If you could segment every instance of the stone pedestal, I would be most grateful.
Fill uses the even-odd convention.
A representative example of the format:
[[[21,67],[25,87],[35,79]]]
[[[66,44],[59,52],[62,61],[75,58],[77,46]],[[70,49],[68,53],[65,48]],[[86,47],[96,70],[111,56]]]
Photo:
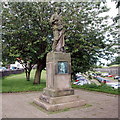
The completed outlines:
[[[40,106],[49,111],[54,111],[62,109],[74,107],[78,107],[85,104],[85,102],[84,101],[79,99],[79,96],[75,95],[74,96],[74,91],[71,87],[71,60],[70,53],[56,52],[49,52],[47,56],[46,65],[47,75],[46,88],[44,88],[43,93],[39,98],[34,100],[34,104],[35,103]]]

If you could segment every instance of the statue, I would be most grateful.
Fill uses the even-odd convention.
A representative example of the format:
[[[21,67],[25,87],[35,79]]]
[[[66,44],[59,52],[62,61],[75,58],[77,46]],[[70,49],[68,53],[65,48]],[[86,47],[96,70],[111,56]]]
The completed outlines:
[[[52,47],[52,51],[54,52],[54,51],[58,52],[62,51],[63,53],[64,49],[64,44],[65,46],[64,39],[64,33],[62,20],[58,12],[57,13],[58,9],[57,9],[55,13],[51,16],[50,21],[50,22],[52,25],[53,32],[54,40]]]

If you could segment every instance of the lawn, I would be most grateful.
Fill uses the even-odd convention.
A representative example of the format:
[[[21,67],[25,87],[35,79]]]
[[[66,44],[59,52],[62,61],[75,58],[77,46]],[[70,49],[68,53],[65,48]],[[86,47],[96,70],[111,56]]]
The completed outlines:
[[[35,72],[35,70],[32,70],[31,73],[31,80],[29,81],[27,81],[25,77],[25,73],[18,74],[16,75],[12,75],[2,78],[2,92],[17,92],[32,91],[38,91],[43,90],[44,86],[45,88],[46,82],[46,71],[43,71],[42,73],[41,84],[39,85],[33,85],[34,76]]]
[[[46,83],[46,73],[45,69],[42,73],[41,84],[39,85],[33,85],[34,76],[35,72],[35,70],[32,70],[31,75],[31,80],[29,81],[27,81],[25,77],[25,73],[17,74],[8,76],[3,78],[2,81],[2,91],[3,93],[8,92],[18,92],[33,91],[42,91],[43,89],[44,87],[45,89]],[[112,88],[108,86],[104,85],[98,85],[100,86],[93,84],[89,85],[82,85],[84,86],[73,85],[71,86],[75,89],[85,89],[91,91],[95,91],[108,93],[115,94],[119,94],[119,91]]]

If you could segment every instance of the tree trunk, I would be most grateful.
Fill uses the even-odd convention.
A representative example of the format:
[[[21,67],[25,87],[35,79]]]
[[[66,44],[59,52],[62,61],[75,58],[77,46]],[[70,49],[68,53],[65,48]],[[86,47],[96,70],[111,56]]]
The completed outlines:
[[[34,82],[33,84],[40,84],[40,81],[42,69],[41,65],[38,64],[37,67],[35,75]]]
[[[27,72],[27,76],[26,77],[27,81],[30,81],[30,74],[31,70]]]
[[[27,81],[30,81],[30,75],[32,68],[32,63],[27,63],[25,66],[26,78]]]
[[[29,81],[30,81],[30,75],[32,68],[34,65],[32,65],[32,62],[25,61],[24,63],[21,59],[18,59],[18,63],[19,61],[20,65],[21,63],[25,71],[26,76],[26,80]]]
[[[27,74],[27,69],[25,69],[26,79],[27,81],[28,72]]]
[[[46,55],[48,54],[46,54],[43,59],[38,61],[37,65],[37,69],[35,75],[33,84],[40,84],[41,76],[41,75],[42,70],[46,67]]]
[[[26,76],[26,80],[29,81],[30,81],[30,70],[29,73],[27,69],[25,69]]]

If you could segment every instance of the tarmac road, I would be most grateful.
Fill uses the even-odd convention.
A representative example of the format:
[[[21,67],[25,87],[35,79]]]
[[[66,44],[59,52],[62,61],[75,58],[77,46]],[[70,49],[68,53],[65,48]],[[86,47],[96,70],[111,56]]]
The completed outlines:
[[[78,108],[73,108],[67,111],[55,113],[50,114],[50,113],[42,111],[32,104],[31,104],[35,98],[39,97],[42,92],[31,92],[13,93],[3,93],[2,96],[2,118],[118,118],[118,95],[107,94],[105,93],[97,92],[82,90],[75,90],[75,94],[79,95],[81,99],[85,100],[87,104],[86,106]]]

